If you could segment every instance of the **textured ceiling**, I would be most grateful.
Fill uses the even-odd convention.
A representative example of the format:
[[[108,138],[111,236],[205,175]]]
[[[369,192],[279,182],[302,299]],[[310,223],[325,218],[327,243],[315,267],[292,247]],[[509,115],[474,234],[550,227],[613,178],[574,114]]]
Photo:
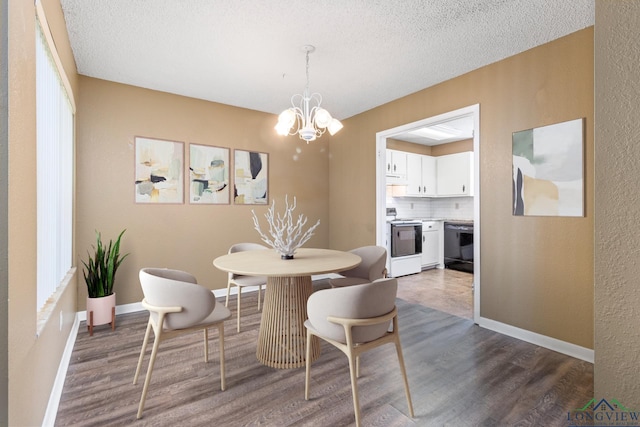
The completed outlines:
[[[61,0],[78,72],[88,76],[276,114],[290,105],[290,96],[303,91],[305,84],[305,55],[302,47],[310,43],[317,49],[310,57],[310,91],[322,93],[324,106],[337,118],[343,119],[592,25],[594,21],[594,0],[267,0]]]

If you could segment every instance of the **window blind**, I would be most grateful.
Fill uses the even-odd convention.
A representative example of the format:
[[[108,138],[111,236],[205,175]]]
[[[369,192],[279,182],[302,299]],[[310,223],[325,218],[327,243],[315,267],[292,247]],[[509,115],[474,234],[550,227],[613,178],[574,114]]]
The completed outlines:
[[[37,179],[37,310],[41,309],[55,292],[71,266],[72,251],[73,157],[74,124],[73,109],[39,22],[36,25],[36,129],[37,149],[35,171]]]

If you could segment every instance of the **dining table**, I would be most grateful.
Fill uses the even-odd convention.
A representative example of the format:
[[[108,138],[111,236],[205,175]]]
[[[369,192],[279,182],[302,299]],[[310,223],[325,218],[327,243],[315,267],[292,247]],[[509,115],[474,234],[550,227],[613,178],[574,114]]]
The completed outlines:
[[[274,249],[237,252],[220,256],[213,260],[213,265],[223,271],[242,275],[267,277],[267,282],[257,344],[256,355],[258,361],[267,366],[282,369],[290,369],[304,366],[306,362],[306,331],[303,323],[307,320],[306,302],[313,291],[312,275],[340,272],[355,267],[361,263],[361,258],[353,253],[338,250],[311,248],[298,248],[292,259],[285,259]],[[311,342],[310,358],[312,362],[320,356],[320,341],[314,336]]]

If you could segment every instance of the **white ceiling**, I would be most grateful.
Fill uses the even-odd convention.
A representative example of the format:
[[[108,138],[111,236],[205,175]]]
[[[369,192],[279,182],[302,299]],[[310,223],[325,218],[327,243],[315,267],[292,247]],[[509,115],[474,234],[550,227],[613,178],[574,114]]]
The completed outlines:
[[[309,44],[317,47],[310,57],[310,91],[322,93],[324,107],[335,117],[343,119],[576,31],[594,24],[594,0],[263,0],[61,0],[78,72],[88,76],[276,114],[289,106],[292,94],[303,92],[305,84],[305,56],[302,46]]]

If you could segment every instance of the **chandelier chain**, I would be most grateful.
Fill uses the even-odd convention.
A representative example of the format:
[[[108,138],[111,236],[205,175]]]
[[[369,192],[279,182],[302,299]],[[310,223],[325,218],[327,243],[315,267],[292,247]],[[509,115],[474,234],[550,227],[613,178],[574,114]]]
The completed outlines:
[[[307,50],[306,55],[306,91],[308,95],[309,89],[309,50]]]

